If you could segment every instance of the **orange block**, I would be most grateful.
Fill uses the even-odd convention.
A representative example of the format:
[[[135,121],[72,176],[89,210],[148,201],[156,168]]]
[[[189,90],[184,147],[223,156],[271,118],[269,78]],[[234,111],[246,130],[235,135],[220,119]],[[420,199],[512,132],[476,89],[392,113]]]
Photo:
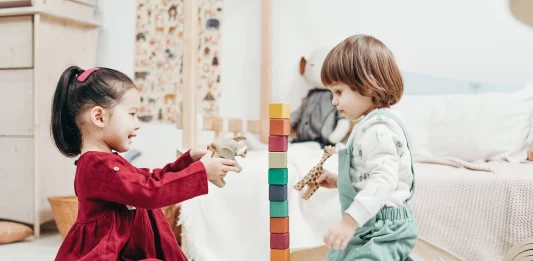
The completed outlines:
[[[270,135],[273,136],[289,136],[290,134],[290,119],[270,119]]]
[[[286,249],[281,250],[277,249],[271,249],[271,253],[270,258],[271,261],[290,261],[290,249],[288,248]]]
[[[287,217],[271,217],[270,220],[270,232],[273,233],[285,233],[289,232],[289,216],[285,216]]]

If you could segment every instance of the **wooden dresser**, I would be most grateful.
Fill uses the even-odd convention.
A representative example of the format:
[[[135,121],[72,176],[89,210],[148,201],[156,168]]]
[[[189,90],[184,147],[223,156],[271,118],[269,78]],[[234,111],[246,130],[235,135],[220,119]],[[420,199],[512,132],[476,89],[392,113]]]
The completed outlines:
[[[64,69],[71,65],[77,65],[83,68],[95,67],[99,28],[93,17],[96,0],[0,0],[0,108],[4,117],[0,125],[0,219],[12,220],[34,225],[34,234],[38,237],[40,233],[39,225],[54,219],[47,198],[49,196],[74,195],[73,184],[75,172],[74,159],[63,157],[54,146],[50,136],[50,122],[52,97],[58,80]]]

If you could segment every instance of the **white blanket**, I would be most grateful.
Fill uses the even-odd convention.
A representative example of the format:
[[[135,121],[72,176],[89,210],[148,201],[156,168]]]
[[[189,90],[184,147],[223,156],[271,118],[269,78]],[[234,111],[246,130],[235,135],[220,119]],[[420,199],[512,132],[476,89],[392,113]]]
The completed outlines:
[[[500,260],[511,246],[527,238],[533,237],[533,164],[491,163],[485,165],[495,172],[476,171],[442,165],[415,163],[417,186],[415,195],[410,204],[418,223],[421,238],[465,260]],[[211,185],[209,194],[183,203],[181,221],[185,231],[184,238],[195,261],[265,261],[269,260],[269,212],[268,183],[268,154],[263,151],[251,151],[247,159],[241,161],[245,170],[241,173],[227,175],[227,188],[219,189]],[[301,199],[299,193],[291,187],[312,168],[322,156],[323,151],[318,148],[309,148],[303,145],[293,145],[289,150],[289,206],[291,250],[305,249],[323,245],[323,236],[329,226],[341,217],[337,191],[320,188],[309,201]],[[334,171],[337,165],[336,154],[326,162],[325,167]]]
[[[220,189],[210,184],[209,194],[182,203],[180,221],[184,229],[184,238],[191,256],[196,261],[270,261],[270,229],[268,169],[268,153],[264,151],[250,151],[245,159],[238,159],[244,169],[241,173],[229,173],[225,179],[227,184],[225,188]],[[299,192],[291,188],[322,158],[323,150],[311,144],[296,144],[289,147],[288,158],[288,167],[289,171],[288,188],[290,231],[290,243],[291,251],[319,246],[323,246],[323,237],[329,226],[341,218],[337,189],[331,190],[320,188],[310,200],[306,201],[301,198]],[[336,170],[337,158],[335,154],[325,164],[326,169]]]
[[[473,171],[463,168],[455,168],[441,165],[423,164],[415,164],[417,185],[415,195],[410,204],[418,223],[420,231],[420,237],[433,244],[457,256],[463,260],[475,260],[491,261],[502,260],[504,254],[514,245],[525,239],[533,237],[533,164],[497,163],[486,163],[487,167],[492,168],[494,172]]]

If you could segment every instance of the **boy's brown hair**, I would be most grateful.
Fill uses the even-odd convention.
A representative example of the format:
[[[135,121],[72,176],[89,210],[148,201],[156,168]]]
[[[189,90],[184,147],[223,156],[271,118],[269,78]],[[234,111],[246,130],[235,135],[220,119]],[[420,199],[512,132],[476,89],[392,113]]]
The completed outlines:
[[[354,35],[346,39],[331,50],[324,61],[321,73],[321,79],[325,86],[329,86],[342,83],[348,85],[352,90],[357,92],[364,96],[372,97],[372,102],[378,107],[387,107],[396,104],[400,99],[403,93],[403,80],[399,69],[392,53],[386,46],[386,45],[374,37],[366,35]]]

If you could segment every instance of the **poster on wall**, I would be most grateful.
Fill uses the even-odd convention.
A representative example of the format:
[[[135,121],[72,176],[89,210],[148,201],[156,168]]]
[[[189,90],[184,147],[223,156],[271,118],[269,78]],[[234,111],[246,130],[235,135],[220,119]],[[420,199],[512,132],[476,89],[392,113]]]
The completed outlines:
[[[139,112],[140,121],[155,123],[176,123],[178,114],[182,109],[183,97],[179,95],[183,86],[183,33],[184,29],[183,0],[137,0],[136,25],[135,71],[134,81],[141,93],[141,108]],[[220,86],[220,63],[219,58],[221,39],[220,25],[223,13],[223,0],[198,0],[199,43],[198,48],[198,73],[197,88],[199,112],[205,115],[213,115],[219,112]]]

